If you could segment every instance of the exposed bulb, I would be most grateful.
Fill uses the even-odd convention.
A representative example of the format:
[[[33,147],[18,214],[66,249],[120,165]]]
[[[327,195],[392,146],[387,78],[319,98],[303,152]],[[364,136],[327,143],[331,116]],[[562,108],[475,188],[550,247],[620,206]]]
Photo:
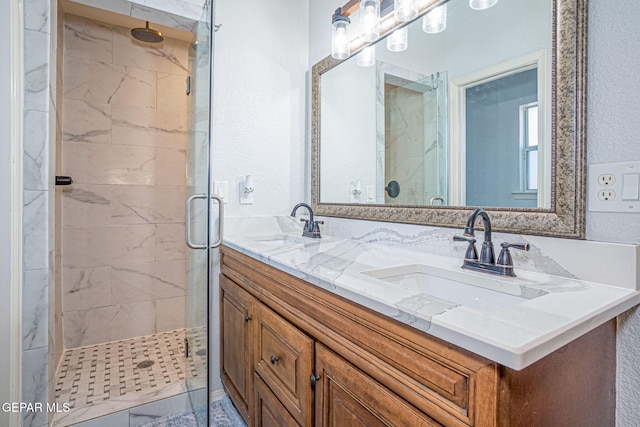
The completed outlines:
[[[432,34],[440,33],[446,29],[447,13],[447,5],[446,3],[436,7],[424,15],[422,28],[425,33]]]
[[[375,65],[375,46],[372,45],[365,48],[357,55],[357,66],[367,67]]]
[[[398,52],[406,50],[408,46],[408,35],[407,26],[401,28],[394,31],[387,39],[387,49],[392,52]]]
[[[350,53],[350,47],[349,30],[350,22],[348,18],[344,17],[340,17],[333,22],[332,39],[332,47],[331,56],[336,59],[345,59],[349,57]]]
[[[360,0],[360,7],[361,12],[360,23],[360,32],[361,36],[365,41],[370,42],[379,38],[380,32],[380,0]]]
[[[418,11],[418,6],[417,1],[413,0],[394,0],[394,14],[396,18],[400,21],[404,22],[409,21],[417,17]]]
[[[497,0],[471,0],[469,1],[469,5],[472,9],[479,10],[484,10],[492,7],[499,1]]]

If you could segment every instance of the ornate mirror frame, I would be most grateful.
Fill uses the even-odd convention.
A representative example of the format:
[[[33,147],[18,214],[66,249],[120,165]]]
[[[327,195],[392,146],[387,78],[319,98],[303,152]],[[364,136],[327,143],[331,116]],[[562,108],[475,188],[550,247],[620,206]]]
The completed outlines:
[[[494,231],[569,238],[584,238],[585,220],[585,176],[586,154],[585,134],[586,116],[586,58],[587,0],[553,0],[552,71],[551,97],[552,113],[552,152],[551,209],[511,208],[485,208],[491,215]],[[376,204],[346,204],[324,203],[320,202],[320,125],[321,75],[342,62],[329,56],[313,66],[312,75],[311,196],[314,213],[325,216],[459,228],[463,228],[470,213],[475,207],[428,206],[392,206]],[[386,19],[382,24],[381,38],[399,24]],[[420,16],[443,1],[435,0],[422,7]],[[353,55],[365,45],[361,44],[354,49]]]

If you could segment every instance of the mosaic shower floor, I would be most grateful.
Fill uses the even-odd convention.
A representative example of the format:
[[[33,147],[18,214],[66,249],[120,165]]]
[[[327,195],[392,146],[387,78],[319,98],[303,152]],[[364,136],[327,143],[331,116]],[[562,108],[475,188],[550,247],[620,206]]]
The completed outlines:
[[[186,392],[185,380],[206,383],[206,337],[204,333],[196,333],[190,341],[194,347],[192,357],[185,358],[184,351],[185,328],[146,336],[76,348],[67,350],[56,375],[55,398],[60,405],[67,403],[71,409],[69,413],[62,415],[59,425],[112,413],[145,403]]]

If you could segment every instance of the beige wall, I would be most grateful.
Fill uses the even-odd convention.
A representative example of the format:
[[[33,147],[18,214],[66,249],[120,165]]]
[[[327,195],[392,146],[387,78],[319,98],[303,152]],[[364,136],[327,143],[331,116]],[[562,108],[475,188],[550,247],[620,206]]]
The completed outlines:
[[[65,347],[73,347],[149,334],[184,327],[185,253],[183,242],[188,99],[185,93],[189,43],[170,39],[158,45],[141,44],[130,37],[130,29],[66,14],[64,35],[63,174],[73,176],[74,184],[63,191],[62,223],[63,297],[63,324]]]

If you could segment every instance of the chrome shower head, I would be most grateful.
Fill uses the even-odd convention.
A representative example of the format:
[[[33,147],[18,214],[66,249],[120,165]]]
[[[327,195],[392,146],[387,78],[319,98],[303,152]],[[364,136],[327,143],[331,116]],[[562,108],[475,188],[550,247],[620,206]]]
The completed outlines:
[[[149,28],[149,23],[150,22],[146,21],[146,28],[135,28],[131,30],[131,35],[136,39],[143,42],[150,43],[158,43],[163,42],[164,38],[161,32],[153,29]]]

